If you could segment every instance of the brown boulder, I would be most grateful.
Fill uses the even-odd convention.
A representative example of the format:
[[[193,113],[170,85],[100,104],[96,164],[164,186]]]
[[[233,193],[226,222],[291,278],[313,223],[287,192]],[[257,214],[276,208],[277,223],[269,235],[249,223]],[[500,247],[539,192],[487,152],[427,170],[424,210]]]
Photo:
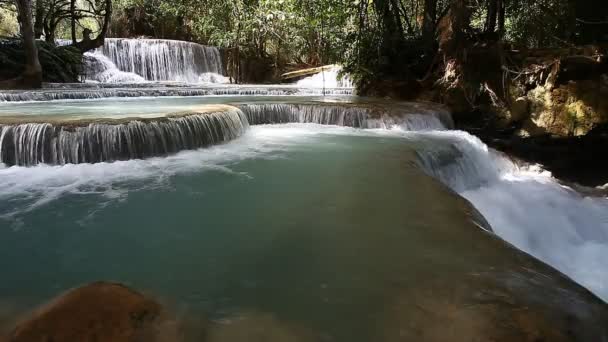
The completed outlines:
[[[96,282],[67,292],[38,310],[26,320],[20,323],[7,338],[6,342],[111,342],[129,342],[140,341],[145,338],[147,329],[156,319],[160,313],[160,305],[123,285],[103,282]]]

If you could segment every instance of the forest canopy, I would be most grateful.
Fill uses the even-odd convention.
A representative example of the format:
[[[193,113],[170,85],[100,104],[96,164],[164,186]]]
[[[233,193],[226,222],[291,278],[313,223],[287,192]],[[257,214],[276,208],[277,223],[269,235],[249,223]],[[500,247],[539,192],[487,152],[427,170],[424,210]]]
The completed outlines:
[[[526,48],[553,48],[596,43],[608,40],[608,2],[592,0],[307,0],[15,0],[0,0],[0,35],[18,37],[16,18],[20,2],[31,13],[32,27],[35,39],[43,39],[52,44],[61,39],[70,42],[83,52],[101,45],[105,37],[145,37],[187,40],[223,48],[231,60],[252,59],[271,65],[271,69],[282,71],[300,67],[336,63],[346,65],[348,70],[356,76],[391,74],[396,77],[405,77],[403,73],[415,73],[420,78],[432,63],[437,51],[442,20],[459,18],[458,28],[468,41],[487,42],[501,41],[515,49]],[[458,14],[454,8],[464,9]],[[396,68],[396,64],[408,66]],[[21,20],[21,31],[25,28]]]

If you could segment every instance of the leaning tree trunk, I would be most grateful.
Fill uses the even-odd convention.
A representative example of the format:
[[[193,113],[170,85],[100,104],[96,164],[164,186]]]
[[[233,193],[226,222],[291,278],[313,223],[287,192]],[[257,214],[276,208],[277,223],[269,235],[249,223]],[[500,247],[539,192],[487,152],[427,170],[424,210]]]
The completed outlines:
[[[110,24],[112,13],[112,0],[105,0],[105,6],[104,21],[100,32],[95,39],[90,39],[89,35],[91,30],[85,29],[83,32],[83,39],[75,44],[72,45],[76,47],[83,53],[97,48],[103,46]]]
[[[16,0],[17,7],[25,56],[25,69],[19,82],[21,86],[28,88],[40,88],[42,83],[42,68],[39,61],[38,52],[34,36],[34,29],[32,21],[32,11],[31,0]]]

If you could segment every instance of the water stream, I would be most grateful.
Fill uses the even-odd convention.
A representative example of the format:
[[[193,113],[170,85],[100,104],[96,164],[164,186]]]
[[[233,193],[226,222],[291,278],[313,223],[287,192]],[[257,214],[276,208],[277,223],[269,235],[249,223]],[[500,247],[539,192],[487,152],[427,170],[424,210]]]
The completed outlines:
[[[214,49],[184,42],[109,40],[97,60],[107,64],[96,72],[99,81],[120,84],[50,85],[42,91],[0,93],[0,146],[0,265],[5,281],[0,282],[0,330],[3,302],[29,308],[67,288],[98,279],[114,280],[158,293],[182,311],[198,313],[220,321],[246,312],[273,325],[298,323],[332,341],[368,341],[403,333],[391,325],[395,318],[413,320],[407,308],[440,304],[432,301],[464,284],[483,294],[491,283],[529,306],[541,302],[550,310],[574,310],[572,315],[594,316],[578,306],[589,294],[571,286],[557,273],[503,244],[494,234],[566,275],[608,302],[608,198],[585,196],[558,182],[539,166],[519,165],[467,133],[454,130],[450,116],[437,105],[396,103],[352,96],[349,88],[336,88],[330,97],[315,85],[275,86],[198,86],[149,80],[199,82],[206,72],[222,74]],[[189,65],[203,57],[205,63]]]

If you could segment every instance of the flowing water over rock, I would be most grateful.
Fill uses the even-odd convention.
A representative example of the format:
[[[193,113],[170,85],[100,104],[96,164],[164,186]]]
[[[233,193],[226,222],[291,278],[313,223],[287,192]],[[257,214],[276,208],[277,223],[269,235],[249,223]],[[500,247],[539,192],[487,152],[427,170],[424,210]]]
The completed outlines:
[[[395,341],[401,339],[423,341],[451,341],[455,330],[462,340],[518,341],[539,338],[554,341],[605,339],[606,304],[550,268],[507,245],[499,239],[475,226],[475,217],[468,203],[422,173],[417,167],[418,151],[435,142],[430,132],[404,132],[399,128],[363,130],[344,127],[296,123],[254,126],[240,138],[226,144],[166,157],[110,163],[0,168],[0,222],[9,223],[0,230],[0,238],[7,244],[0,251],[0,265],[10,281],[0,283],[0,298],[28,298],[34,304],[78,283],[111,278],[157,293],[193,318],[205,315],[217,323],[209,325],[211,341],[235,341],[264,327],[266,341],[284,341],[287,335],[296,341]],[[20,268],[9,267],[19,260]]]
[[[608,341],[606,304],[594,295],[608,301],[608,199],[582,196],[541,171],[515,163],[467,133],[453,130],[452,118],[439,106],[353,98],[351,84],[330,73],[315,75],[294,85],[203,85],[191,83],[223,81],[218,49],[180,41],[109,39],[102,49],[89,55],[92,83],[73,85],[48,84],[43,90],[0,92],[0,154],[0,268],[5,270],[0,287],[0,340],[3,326],[3,302],[20,298],[22,311],[72,286],[100,279],[118,280],[162,295],[184,311],[222,322],[205,335],[213,341],[235,341],[264,326],[264,340],[411,341],[445,341],[457,336],[464,341]],[[493,233],[552,266],[593,292],[589,293],[558,272],[497,238]]]
[[[215,47],[203,46],[195,43],[171,40],[151,39],[140,39],[106,38],[103,46],[93,53],[88,54],[89,59],[98,59],[101,64],[108,64],[103,60],[104,56],[115,65],[119,71],[135,74],[140,76],[149,81],[178,81],[192,83],[220,81],[224,83],[224,78],[220,77],[224,73],[219,50]],[[99,75],[100,70],[91,67],[89,79],[105,82],[125,82],[123,77]],[[105,73],[112,69],[106,66]]]
[[[330,69],[305,78],[298,81],[296,84],[301,87],[328,88],[340,88],[338,87],[352,88],[353,84],[348,75],[341,74],[342,70],[341,66],[335,66]]]
[[[452,126],[451,118],[448,113],[439,109],[432,111],[421,109],[395,106],[387,108],[377,106],[328,104],[306,104],[272,103],[270,104],[247,104],[239,106],[246,116],[251,124],[266,124],[289,123],[293,122],[345,126],[360,128],[390,128],[394,126],[398,126],[405,130],[423,130],[444,129]]]
[[[132,72],[127,72],[119,70],[115,64],[106,56],[99,52],[92,53],[84,54],[85,63],[87,70],[87,76],[89,80],[105,83],[137,83],[144,82],[147,80],[139,75]]]
[[[231,140],[239,136],[245,131],[248,124],[241,111],[235,108],[217,109],[213,108],[194,110],[182,114],[150,119],[143,118],[131,119],[112,119],[96,121],[68,121],[57,124],[45,123],[26,123],[11,125],[0,125],[0,162],[10,165],[35,165],[39,163],[52,164],[83,163],[135,159],[170,154],[186,149],[194,149]]]
[[[115,84],[81,84],[68,86],[49,84],[46,89],[26,91],[6,91],[0,92],[0,102],[20,102],[89,99],[97,99],[117,97],[125,98],[144,97],[198,96],[205,96],[234,95],[238,96],[251,95],[262,96],[277,95],[352,95],[353,90],[348,88],[329,88],[325,89],[311,88],[304,88],[286,85],[272,85],[268,86],[254,85],[217,85],[213,86],[195,85],[187,85],[176,83],[119,83]]]
[[[136,117],[112,117],[101,119],[98,112],[92,119],[85,117],[70,117],[63,113],[59,116],[49,115],[44,107],[40,108],[46,115],[14,116],[0,115],[0,162],[9,165],[20,165],[82,163],[90,163],[161,156],[187,149],[193,149],[230,140],[240,136],[249,124],[287,123],[292,122],[325,124],[363,128],[386,128],[397,126],[407,130],[444,129],[442,121],[451,124],[449,113],[438,110],[430,111],[427,107],[405,104],[383,108],[376,105],[363,103],[358,104],[304,103],[276,103],[238,104],[233,107],[229,106],[185,107],[183,112],[176,114],[152,115]],[[139,106],[153,105],[149,100],[138,101]],[[96,103],[82,103],[90,106]],[[28,106],[29,111],[36,107]]]

